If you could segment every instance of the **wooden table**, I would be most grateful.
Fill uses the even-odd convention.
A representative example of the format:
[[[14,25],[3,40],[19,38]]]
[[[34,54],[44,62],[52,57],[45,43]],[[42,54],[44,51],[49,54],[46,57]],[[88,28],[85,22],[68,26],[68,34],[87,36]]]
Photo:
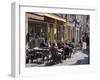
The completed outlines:
[[[64,51],[61,49],[57,49],[59,55],[60,52],[61,58],[63,61],[64,57]]]
[[[42,60],[44,64],[45,57],[49,58],[49,49],[45,48],[35,48],[33,49],[35,53],[35,54],[40,55],[42,59]]]

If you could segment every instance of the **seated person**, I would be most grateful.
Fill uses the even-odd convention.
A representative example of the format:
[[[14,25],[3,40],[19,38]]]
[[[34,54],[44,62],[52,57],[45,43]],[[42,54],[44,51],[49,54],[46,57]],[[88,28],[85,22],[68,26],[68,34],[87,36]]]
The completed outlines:
[[[61,61],[61,55],[59,55],[57,49],[53,46],[55,46],[54,42],[51,46],[50,50],[52,57],[54,63],[62,62]]]
[[[64,58],[65,60],[68,56],[69,58],[69,46],[66,42],[66,45],[64,49]]]
[[[40,48],[41,46],[42,48],[46,46],[45,45],[44,42],[41,42],[40,44]]]

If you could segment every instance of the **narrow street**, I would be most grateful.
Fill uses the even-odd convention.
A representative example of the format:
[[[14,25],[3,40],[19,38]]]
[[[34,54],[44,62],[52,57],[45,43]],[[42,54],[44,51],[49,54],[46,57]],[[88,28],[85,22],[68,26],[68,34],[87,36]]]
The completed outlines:
[[[71,65],[78,65],[89,64],[89,61],[88,54],[83,53],[81,50],[77,51],[76,53],[72,54],[71,58],[67,58],[67,59],[62,61],[62,63],[51,65],[54,66],[58,66]],[[39,67],[44,67],[45,66],[45,62],[44,64],[39,64],[31,63],[33,64],[28,64],[25,66],[30,67],[36,67],[34,66]]]
[[[58,64],[57,63],[57,67],[59,65],[75,65],[79,64],[77,65],[85,64],[89,64],[88,55],[82,52],[82,51],[78,51],[74,54],[72,54],[71,58],[69,58],[63,61],[62,63]]]

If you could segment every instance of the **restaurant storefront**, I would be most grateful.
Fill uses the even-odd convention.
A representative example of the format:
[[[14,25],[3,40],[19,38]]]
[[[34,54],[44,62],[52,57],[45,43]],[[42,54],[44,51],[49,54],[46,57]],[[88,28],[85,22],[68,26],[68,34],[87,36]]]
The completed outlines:
[[[64,24],[66,20],[65,19],[58,16],[52,15],[52,14],[34,13],[27,12],[26,15],[26,21],[25,19],[26,23],[25,27],[26,31],[25,29],[26,39],[26,48],[29,48],[40,47],[41,40],[42,41],[48,40],[50,43],[54,43],[55,40],[58,40],[63,41],[64,39]]]

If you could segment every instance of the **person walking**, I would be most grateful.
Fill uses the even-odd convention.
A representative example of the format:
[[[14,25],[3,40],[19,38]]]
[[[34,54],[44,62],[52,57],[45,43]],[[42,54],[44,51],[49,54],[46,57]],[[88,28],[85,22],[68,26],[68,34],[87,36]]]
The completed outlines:
[[[85,41],[83,39],[83,43],[82,47],[83,53],[86,53],[87,45]]]
[[[86,38],[87,50],[89,54],[89,42],[90,44],[89,40],[89,36],[87,36]]]

